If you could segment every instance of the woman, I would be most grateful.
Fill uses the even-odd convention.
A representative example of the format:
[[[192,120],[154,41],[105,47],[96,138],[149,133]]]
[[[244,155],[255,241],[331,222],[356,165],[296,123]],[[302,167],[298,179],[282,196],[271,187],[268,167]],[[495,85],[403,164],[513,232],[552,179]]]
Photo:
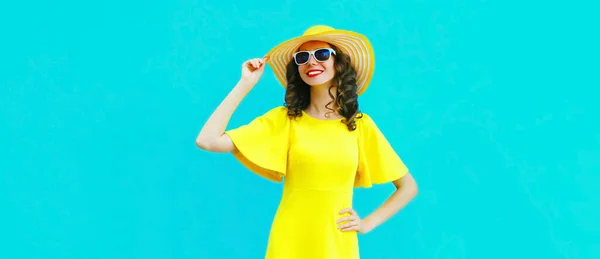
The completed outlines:
[[[338,259],[359,258],[357,233],[368,233],[403,208],[417,194],[417,185],[406,167],[369,116],[358,111],[357,97],[366,90],[373,72],[373,52],[369,41],[362,35],[325,26],[312,26],[301,36],[283,43],[271,50],[266,57],[248,60],[242,64],[242,76],[238,83],[212,114],[198,135],[196,142],[201,149],[216,152],[230,152],[248,169],[265,178],[278,182],[285,179],[282,198],[272,225],[266,255],[266,259]],[[260,79],[267,63],[271,65],[278,79],[286,89],[285,106],[274,108],[245,125],[229,131],[225,131],[231,115],[244,97]],[[369,216],[362,219],[352,207],[352,192],[354,187],[370,187],[374,184],[392,182],[396,187],[394,194]]]

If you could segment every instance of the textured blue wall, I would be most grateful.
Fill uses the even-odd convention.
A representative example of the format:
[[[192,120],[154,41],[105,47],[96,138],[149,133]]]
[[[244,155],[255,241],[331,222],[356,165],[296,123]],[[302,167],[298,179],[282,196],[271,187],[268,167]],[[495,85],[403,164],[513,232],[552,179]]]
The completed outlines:
[[[301,33],[310,25],[321,24],[363,32],[372,40],[377,54],[376,73],[369,90],[361,98],[361,109],[372,116],[409,167],[420,185],[420,194],[406,209],[371,233],[360,237],[363,258],[544,258],[600,258],[600,136],[598,108],[598,42],[592,6],[574,8],[575,4],[527,4],[515,1],[347,1],[336,3],[332,1],[81,1],[23,2],[3,5],[0,12],[2,30],[0,72],[0,258],[86,259],[99,258],[262,258],[269,229],[280,195],[281,185],[268,182],[247,171],[228,154],[213,154],[196,149],[193,141],[205,120],[238,80],[242,60],[261,56],[277,43]],[[283,101],[283,91],[268,68],[261,83],[249,94],[231,120],[230,127],[238,127]],[[356,191],[356,209],[365,216],[386,199],[393,189],[391,185]]]

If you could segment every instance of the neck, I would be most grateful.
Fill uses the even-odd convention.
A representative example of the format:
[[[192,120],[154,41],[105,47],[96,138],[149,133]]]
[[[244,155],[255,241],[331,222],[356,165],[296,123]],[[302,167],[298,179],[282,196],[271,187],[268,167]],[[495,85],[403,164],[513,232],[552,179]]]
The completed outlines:
[[[330,90],[329,91],[330,85],[325,85],[323,86],[314,86],[310,88],[311,93],[311,97],[310,104],[307,109],[311,112],[316,114],[323,115],[327,114],[331,115],[338,114],[336,113],[332,114],[332,111],[327,108],[326,105],[331,102],[329,108],[336,110],[337,106],[334,100],[337,95],[335,87]],[[333,96],[334,98],[330,97]]]

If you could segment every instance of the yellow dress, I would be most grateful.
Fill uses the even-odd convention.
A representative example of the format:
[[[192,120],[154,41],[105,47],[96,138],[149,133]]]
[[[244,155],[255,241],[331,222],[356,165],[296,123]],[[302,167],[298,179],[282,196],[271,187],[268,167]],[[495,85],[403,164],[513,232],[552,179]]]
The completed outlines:
[[[281,201],[272,224],[265,259],[359,259],[357,232],[342,232],[335,221],[346,215],[340,215],[338,211],[352,206],[353,187],[370,187],[374,184],[389,182],[400,178],[409,172],[407,168],[368,115],[363,113],[363,117],[356,120],[358,129],[350,132],[340,120],[322,120],[311,117],[305,113],[299,118],[289,119],[286,107],[276,107],[255,119],[248,124],[226,132],[230,137],[237,148],[233,155],[247,168],[258,175],[276,182],[283,182],[284,186]]]

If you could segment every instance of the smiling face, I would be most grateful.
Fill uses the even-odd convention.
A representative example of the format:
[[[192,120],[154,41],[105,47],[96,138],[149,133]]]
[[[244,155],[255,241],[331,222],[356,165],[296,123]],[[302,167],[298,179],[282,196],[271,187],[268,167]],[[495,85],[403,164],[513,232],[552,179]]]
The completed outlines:
[[[315,53],[309,56],[309,60],[304,64],[298,65],[298,69],[300,76],[304,82],[311,86],[329,86],[335,74],[334,61],[334,55],[332,54],[328,60],[324,61],[318,61],[314,55],[318,55],[323,53]],[[327,42],[314,41],[303,43],[299,48],[299,51],[314,51],[323,48],[332,48]],[[322,57],[323,55],[319,56]]]

